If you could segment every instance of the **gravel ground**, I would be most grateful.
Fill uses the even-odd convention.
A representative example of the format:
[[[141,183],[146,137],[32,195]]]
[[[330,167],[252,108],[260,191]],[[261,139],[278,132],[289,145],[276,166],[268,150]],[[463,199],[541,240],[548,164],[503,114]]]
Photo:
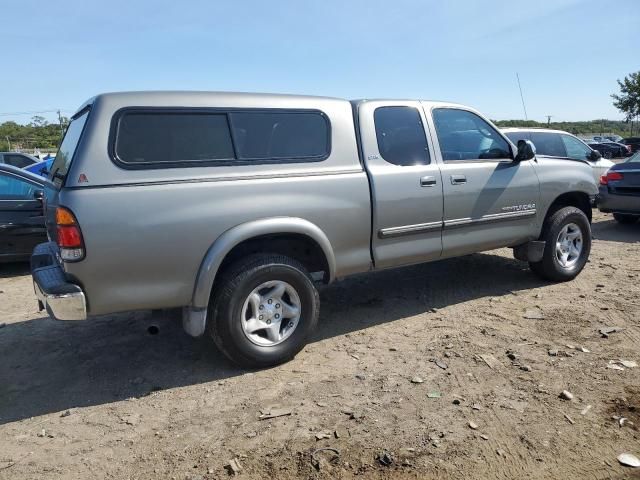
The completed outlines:
[[[540,281],[506,249],[428,264],[350,278],[322,290],[321,326],[313,342],[290,363],[264,371],[242,371],[225,360],[207,340],[185,336],[175,314],[142,312],[101,317],[78,323],[53,322],[37,310],[26,266],[0,266],[0,348],[0,479],[150,478],[200,479],[228,478],[236,467],[239,478],[564,478],[640,478],[640,469],[623,468],[616,459],[620,453],[640,454],[640,367],[619,367],[618,360],[640,361],[640,225],[622,226],[603,214],[595,214],[591,261],[577,280],[559,285]],[[620,327],[605,339],[598,331],[603,327]],[[572,401],[559,398],[563,389],[572,393]]]

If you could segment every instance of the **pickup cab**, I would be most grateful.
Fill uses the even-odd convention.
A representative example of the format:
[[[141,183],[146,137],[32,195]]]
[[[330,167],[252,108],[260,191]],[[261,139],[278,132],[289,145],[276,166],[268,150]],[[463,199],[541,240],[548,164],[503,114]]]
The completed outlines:
[[[231,360],[249,367],[269,366],[288,360],[304,347],[319,318],[318,285],[358,273],[420,263],[510,246],[516,258],[528,262],[533,273],[554,281],[572,280],[584,267],[591,248],[591,200],[598,191],[587,161],[535,157],[534,145],[524,140],[515,145],[488,120],[474,109],[453,103],[411,100],[355,100],[304,96],[195,92],[131,92],[98,95],[85,103],[72,118],[50,173],[54,191],[46,195],[48,242],[38,245],[32,256],[32,276],[40,307],[59,320],[84,320],[89,316],[132,310],[181,308],[184,329],[192,336],[208,335]]]

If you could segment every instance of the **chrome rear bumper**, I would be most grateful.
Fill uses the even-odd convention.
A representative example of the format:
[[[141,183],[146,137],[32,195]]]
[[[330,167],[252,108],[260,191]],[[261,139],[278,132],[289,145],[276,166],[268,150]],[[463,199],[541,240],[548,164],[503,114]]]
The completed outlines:
[[[87,316],[86,299],[81,287],[68,281],[56,257],[54,243],[44,243],[37,246],[31,258],[31,270],[35,294],[38,300],[40,310],[46,310],[50,316],[58,320],[85,320]]]

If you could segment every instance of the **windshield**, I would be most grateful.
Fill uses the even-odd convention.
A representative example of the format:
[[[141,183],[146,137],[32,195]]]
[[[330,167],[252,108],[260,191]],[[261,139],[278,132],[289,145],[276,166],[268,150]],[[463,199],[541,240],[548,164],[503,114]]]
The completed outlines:
[[[60,145],[52,167],[50,173],[49,179],[59,188],[63,185],[72,160],[84,128],[89,112],[88,108],[82,113],[71,121]]]

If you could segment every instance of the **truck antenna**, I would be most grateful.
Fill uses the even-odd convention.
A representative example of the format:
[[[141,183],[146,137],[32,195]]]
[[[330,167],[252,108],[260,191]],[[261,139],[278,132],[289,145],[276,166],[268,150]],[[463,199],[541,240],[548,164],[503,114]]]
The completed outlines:
[[[525,118],[525,120],[528,120],[528,118],[525,104],[523,95],[520,81],[518,73],[516,72],[517,81],[519,89],[523,107]]]

